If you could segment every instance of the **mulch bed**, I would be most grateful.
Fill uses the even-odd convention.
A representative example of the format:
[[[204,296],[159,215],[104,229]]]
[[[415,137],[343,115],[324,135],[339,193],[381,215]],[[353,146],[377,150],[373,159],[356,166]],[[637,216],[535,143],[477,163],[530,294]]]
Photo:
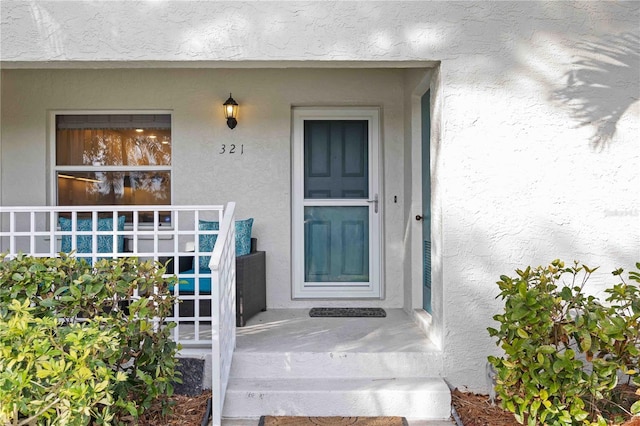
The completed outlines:
[[[167,416],[162,416],[162,409],[159,403],[152,406],[139,420],[139,426],[200,426],[206,411],[208,399],[211,398],[211,391],[204,391],[201,395],[195,396],[175,395],[170,398],[174,404],[171,415]]]
[[[452,403],[464,426],[511,426],[518,425],[512,414],[505,411],[497,405],[491,405],[488,395],[461,392],[461,391],[455,388],[452,392]]]
[[[456,389],[452,391],[452,403],[464,426],[519,426],[519,425],[512,414],[504,410],[498,405],[491,405],[488,395],[468,393]],[[617,389],[619,397],[619,404],[628,410],[632,404],[640,398],[637,392],[637,388],[626,385],[619,385]],[[627,418],[627,422],[621,426],[640,426],[640,417],[635,417],[631,419]],[[611,426],[619,426],[621,423],[615,424],[611,423]]]

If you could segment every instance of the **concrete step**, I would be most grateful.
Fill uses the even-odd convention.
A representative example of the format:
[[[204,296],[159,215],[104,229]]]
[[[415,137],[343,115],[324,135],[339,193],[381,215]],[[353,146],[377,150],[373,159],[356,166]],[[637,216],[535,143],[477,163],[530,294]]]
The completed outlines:
[[[249,352],[238,350],[234,353],[230,377],[237,378],[339,378],[347,379],[354,378],[386,377],[438,377],[442,375],[442,355],[441,351],[425,352],[271,352]]]
[[[311,378],[253,379],[232,377],[229,382],[223,412],[224,418],[248,418],[266,415],[341,416],[403,416],[409,419],[443,420],[450,418],[450,391],[443,379],[424,377],[402,378]]]

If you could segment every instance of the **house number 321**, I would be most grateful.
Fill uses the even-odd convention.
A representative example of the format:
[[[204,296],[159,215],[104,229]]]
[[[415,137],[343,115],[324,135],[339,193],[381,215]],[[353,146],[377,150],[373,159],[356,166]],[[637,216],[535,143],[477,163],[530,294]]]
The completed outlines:
[[[238,146],[235,144],[225,145],[227,144],[222,144],[221,147],[219,154],[238,154],[238,152],[241,156],[244,152],[244,145],[242,144]]]

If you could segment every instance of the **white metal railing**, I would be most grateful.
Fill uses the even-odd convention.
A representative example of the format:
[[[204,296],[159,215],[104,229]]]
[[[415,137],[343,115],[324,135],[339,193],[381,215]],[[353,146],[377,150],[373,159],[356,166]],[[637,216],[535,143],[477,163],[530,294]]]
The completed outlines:
[[[217,287],[213,294],[212,304],[214,321],[216,325],[215,329],[218,333],[218,339],[212,339],[212,417],[214,426],[220,426],[222,413],[236,340],[236,292],[235,288],[236,278],[235,245],[235,223],[234,204],[230,203],[221,223],[218,237],[211,258],[210,267],[213,277],[213,282],[226,283]]]
[[[67,251],[78,251],[74,256],[86,258],[92,262],[105,257],[137,257],[143,260],[158,260],[163,263],[170,262],[169,272],[175,272],[179,279],[189,281],[171,289],[181,302],[176,302],[174,313],[168,320],[175,321],[177,325],[173,330],[175,340],[187,347],[210,347],[213,334],[212,329],[211,290],[216,282],[212,271],[199,268],[200,256],[212,256],[212,252],[206,252],[199,242],[203,236],[220,234],[218,230],[200,230],[199,221],[224,222],[225,209],[232,215],[234,204],[230,203],[226,208],[220,205],[204,206],[78,206],[74,207],[52,206],[0,207],[0,252],[13,256],[21,252],[36,257],[57,257],[63,248]],[[218,261],[212,261],[209,265],[226,266]],[[160,217],[170,218],[171,222],[161,222]],[[201,282],[209,289],[201,290]],[[234,234],[235,228],[231,227],[230,233]],[[122,222],[122,215],[128,222]],[[189,291],[180,291],[186,287]]]
[[[235,233],[234,218],[235,204],[200,206],[80,206],[72,207],[54,206],[0,207],[0,252],[12,257],[21,252],[38,257],[58,257],[63,245],[68,251],[76,251],[75,256],[86,258],[93,262],[100,258],[137,257],[143,260],[156,260],[169,263],[169,273],[172,269],[180,278],[191,282],[190,291],[182,290],[183,285],[174,286],[173,291],[179,300],[174,306],[173,315],[166,319],[177,324],[173,331],[173,338],[185,347],[201,348],[206,351],[212,348],[213,398],[214,424],[219,425],[235,342]],[[218,235],[213,252],[209,251],[200,243],[201,239],[213,235]],[[203,230],[199,225],[200,221],[217,221],[220,230]],[[202,255],[211,257],[208,270],[199,268],[199,260]]]

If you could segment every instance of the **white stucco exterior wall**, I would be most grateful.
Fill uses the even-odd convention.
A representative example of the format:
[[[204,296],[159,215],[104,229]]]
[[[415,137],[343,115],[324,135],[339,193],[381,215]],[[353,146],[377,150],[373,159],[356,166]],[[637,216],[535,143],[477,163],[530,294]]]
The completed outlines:
[[[407,259],[415,254],[416,200],[401,199],[400,204],[389,206],[389,195],[414,194],[415,176],[406,167],[415,160],[415,140],[407,135],[407,93],[412,91],[400,70],[339,71],[263,69],[267,67],[363,67],[401,67],[419,62],[423,68],[438,61],[438,98],[433,113],[439,121],[432,133],[432,186],[437,192],[434,225],[441,230],[440,249],[433,254],[434,282],[442,299],[441,325],[446,377],[452,384],[482,390],[485,356],[497,350],[485,332],[501,303],[495,300],[497,277],[524,265],[546,263],[554,258],[577,259],[602,269],[592,280],[594,293],[612,281],[608,272],[620,265],[628,269],[640,258],[640,137],[639,40],[640,2],[193,2],[167,1],[119,2],[28,2],[8,0],[1,3],[1,58],[3,68],[56,67],[262,67],[258,70],[97,71],[4,72],[2,82],[2,203],[16,201],[16,184],[8,176],[29,174],[35,191],[20,193],[20,204],[44,203],[44,123],[47,108],[174,108],[176,144],[187,143],[190,149],[176,154],[176,168],[189,166],[198,180],[211,181],[220,172],[251,172],[263,162],[189,163],[214,152],[215,140],[244,140],[278,166],[259,182],[246,182],[257,193],[269,187],[269,194],[252,200],[229,196],[239,202],[267,202],[274,206],[263,226],[257,226],[262,248],[274,253],[287,249],[285,240],[271,237],[288,234],[288,186],[272,185],[289,179],[290,161],[286,155],[267,153],[289,148],[289,110],[294,104],[384,104],[384,145],[392,147],[385,159],[387,278],[400,279],[406,291],[388,295],[389,304],[408,307],[404,295],[415,285],[415,265]],[[243,105],[238,129],[230,135],[214,109],[230,90]],[[168,83],[175,88],[138,97],[113,89],[115,85],[135,91]],[[285,276],[289,266],[287,257],[270,259],[270,279]],[[196,187],[183,202],[211,202],[208,188]],[[184,174],[174,185],[186,188],[191,180]],[[64,90],[76,85],[83,88],[77,95]],[[285,300],[270,292],[270,303]],[[99,93],[88,90],[95,83],[103,89]]]
[[[50,198],[51,143],[47,128],[48,111],[83,110],[171,110],[172,114],[173,203],[178,205],[217,204],[235,201],[237,218],[254,217],[253,235],[258,238],[259,249],[267,251],[268,308],[314,307],[317,301],[291,301],[291,107],[303,105],[343,105],[380,106],[383,112],[383,149],[384,191],[390,195],[381,200],[385,210],[385,249],[383,253],[387,276],[384,300],[342,302],[337,304],[403,308],[402,233],[402,204],[393,200],[393,196],[402,197],[402,70],[275,70],[220,70],[146,69],[139,70],[3,70],[2,103],[2,152],[7,161],[2,164],[2,173],[10,184],[4,187],[2,205],[37,205],[56,204]],[[241,105],[238,126],[232,131],[226,126],[221,107],[230,90]],[[238,153],[242,144],[244,154],[220,154],[223,145],[236,144]],[[26,172],[30,179],[18,179]]]

